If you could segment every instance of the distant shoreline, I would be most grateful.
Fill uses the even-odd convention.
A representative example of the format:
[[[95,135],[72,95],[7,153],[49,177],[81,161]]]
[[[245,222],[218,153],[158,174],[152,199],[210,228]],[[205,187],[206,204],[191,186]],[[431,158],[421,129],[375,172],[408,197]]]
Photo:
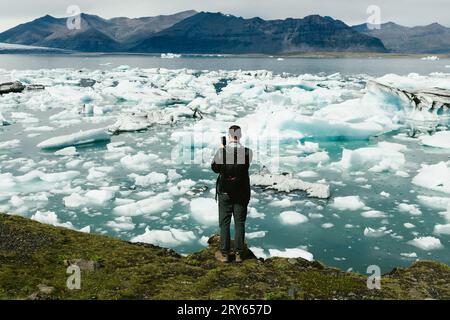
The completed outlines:
[[[296,58],[327,59],[333,58],[334,59],[359,58],[376,59],[389,58],[393,59],[412,58],[416,58],[418,59],[429,56],[435,56],[441,59],[450,59],[450,54],[441,54],[425,53],[421,54],[415,53],[408,54],[400,53],[359,52],[297,52],[293,53],[271,54],[261,54],[257,53],[251,54],[241,54],[199,53],[179,53],[183,58],[190,57],[221,58],[272,58],[276,59],[281,58],[285,59]],[[162,53],[141,53],[119,52],[55,52],[19,50],[0,50],[0,55],[37,55],[41,56],[45,55],[50,56],[65,56],[88,57],[113,56],[142,56],[159,57]]]

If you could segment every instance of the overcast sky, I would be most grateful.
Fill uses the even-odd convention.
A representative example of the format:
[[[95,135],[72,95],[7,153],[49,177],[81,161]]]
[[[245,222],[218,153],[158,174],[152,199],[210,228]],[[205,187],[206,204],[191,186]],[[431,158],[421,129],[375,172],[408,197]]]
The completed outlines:
[[[349,24],[365,23],[368,16],[366,12],[369,5],[376,5],[381,8],[381,22],[392,21],[409,26],[422,25],[437,22],[450,27],[450,0],[323,0],[94,0],[0,0],[0,32],[22,23],[29,21],[41,16],[48,14],[58,17],[66,16],[66,10],[69,5],[78,5],[82,12],[94,14],[107,18],[122,16],[134,17],[151,16],[162,14],[170,14],[185,10],[194,9],[198,11],[208,11],[228,13],[248,18],[257,16],[267,19],[275,19],[291,17],[300,18],[310,14],[328,15],[341,20]]]

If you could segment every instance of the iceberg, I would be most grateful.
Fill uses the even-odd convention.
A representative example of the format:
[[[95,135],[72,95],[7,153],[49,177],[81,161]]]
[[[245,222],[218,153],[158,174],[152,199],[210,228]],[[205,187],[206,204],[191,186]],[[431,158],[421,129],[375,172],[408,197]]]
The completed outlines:
[[[107,226],[118,232],[121,231],[130,231],[135,229],[135,225],[132,221],[131,217],[122,216],[124,217],[118,217],[113,220],[106,223]]]
[[[162,53],[161,56],[162,59],[169,59],[180,58],[181,56],[181,54],[167,53]]]
[[[163,194],[157,195],[146,199],[131,203],[117,206],[113,209],[113,213],[120,216],[125,216],[130,217],[142,215],[150,215],[158,213],[167,210],[171,209],[174,203],[172,199]]]
[[[371,147],[367,147],[354,150],[343,149],[342,160],[334,165],[346,170],[357,171],[367,169],[373,172],[393,171],[395,172],[402,169],[406,161],[404,154],[400,152],[406,149],[405,145],[384,142],[380,142],[377,146]]]
[[[190,201],[190,206],[191,216],[198,222],[205,226],[215,226],[218,222],[218,209],[217,204],[215,200],[210,198],[197,198]]]
[[[434,233],[438,235],[444,234],[445,235],[450,235],[450,224],[436,224],[434,228]]]
[[[70,222],[62,223],[60,222],[58,217],[55,212],[49,211],[38,211],[33,215],[32,214],[31,219],[39,222],[45,224],[49,224],[54,226],[67,228],[70,229],[75,229],[72,223]]]
[[[191,231],[187,231],[179,229],[173,228],[168,229],[170,230],[152,230],[146,226],[145,233],[138,236],[132,238],[130,242],[139,242],[151,244],[164,247],[175,247],[184,244],[192,242],[196,240],[195,234]]]
[[[443,161],[433,165],[422,165],[422,168],[418,171],[419,173],[412,179],[412,183],[418,186],[435,191],[446,193],[450,193],[450,161],[446,162]]]
[[[431,147],[447,149],[450,149],[450,131],[442,131],[432,134],[434,135],[430,135],[420,136],[419,138],[422,144]]]
[[[144,114],[137,114],[123,115],[119,116],[116,122],[107,129],[111,132],[117,134],[124,132],[129,132],[145,130],[154,125],[164,125],[175,124],[180,117],[184,117],[196,119],[202,119],[203,115],[200,110],[196,109],[192,110],[188,108],[178,108],[169,111],[167,110],[156,110],[150,111]]]
[[[121,159],[120,160],[121,165],[125,168],[131,171],[140,172],[144,172],[150,170],[152,163],[153,163],[159,159],[157,155],[151,154],[147,154],[143,152],[139,152],[135,155],[129,155],[125,156]]]
[[[42,142],[37,145],[38,148],[45,149],[60,149],[72,146],[94,143],[95,142],[109,141],[111,138],[105,129],[92,129],[94,130],[81,131],[77,133],[51,138]]]
[[[333,207],[339,210],[343,211],[348,210],[353,211],[361,209],[365,207],[365,205],[361,200],[359,196],[347,196],[345,197],[338,197],[334,198],[334,202],[332,204]]]
[[[450,89],[447,84],[441,87],[442,82],[437,79],[429,78],[416,75],[411,75],[407,78],[394,75],[388,75],[368,83],[369,90],[378,91],[384,94],[394,102],[403,113],[404,121],[410,128],[410,135],[414,136],[419,132],[424,132],[433,131],[441,126],[448,127],[450,124]]]
[[[426,237],[421,237],[415,238],[412,240],[408,241],[408,245],[409,244],[416,247],[426,251],[433,250],[435,250],[443,248],[441,241],[437,238],[430,236],[424,236]]]
[[[286,225],[297,225],[308,221],[309,219],[305,216],[295,211],[285,211],[281,213],[279,219],[280,217],[281,222]]]
[[[255,186],[263,187],[266,189],[270,189],[288,193],[294,191],[305,191],[309,197],[317,198],[326,199],[330,197],[330,189],[329,185],[318,183],[314,183],[306,182],[294,177],[293,175],[288,173],[284,174],[272,174],[268,172],[263,169],[261,172],[250,175],[250,185]]]
[[[80,172],[76,171],[72,171],[52,173],[47,173],[37,170],[33,170],[21,176],[15,176],[10,173],[0,173],[0,192],[18,192],[25,193],[45,191],[51,190],[52,192],[56,192],[64,187],[69,186],[72,180],[80,175]]]

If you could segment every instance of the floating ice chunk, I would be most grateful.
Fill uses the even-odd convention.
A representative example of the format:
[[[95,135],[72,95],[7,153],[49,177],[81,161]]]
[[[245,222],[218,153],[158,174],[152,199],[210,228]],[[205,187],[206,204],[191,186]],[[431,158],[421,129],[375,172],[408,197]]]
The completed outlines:
[[[131,242],[138,242],[147,243],[159,246],[166,247],[174,247],[193,242],[196,238],[194,233],[191,231],[186,231],[178,229],[172,228],[168,230],[152,230],[146,227],[144,234],[135,237],[131,239]]]
[[[441,241],[437,238],[430,236],[426,236],[424,237],[419,237],[409,241],[407,243],[411,245],[426,251],[439,249],[443,248]]]
[[[70,229],[74,229],[74,228],[71,222],[61,223],[58,218],[55,212],[49,211],[37,211],[33,216],[32,214],[31,219],[37,221],[41,223],[53,225],[53,226],[64,227]]]
[[[404,156],[400,151],[404,150],[402,145],[391,143],[380,143],[375,147],[369,147],[352,150],[344,149],[343,152],[341,161],[335,164],[346,170],[356,170],[369,169],[369,171],[378,172],[389,171],[387,170],[396,171],[402,169],[406,161]]]
[[[384,191],[382,191],[381,193],[380,191],[380,196],[387,198],[391,197],[390,196],[390,194]]]
[[[270,203],[270,206],[279,207],[283,208],[288,207],[293,205],[291,200],[286,198],[285,199],[273,201],[274,202]]]
[[[6,141],[4,142],[0,142],[0,149],[11,149],[19,147],[21,145],[21,141],[17,139],[13,139],[13,140]]]
[[[400,253],[401,256],[408,258],[417,258],[417,254],[414,252],[410,253]]]
[[[38,144],[37,147],[44,149],[57,148],[64,148],[66,147],[80,145],[110,140],[110,136],[105,129],[92,129],[94,130],[81,131],[77,133],[56,137],[46,140]]]
[[[408,213],[412,215],[421,215],[422,213],[420,209],[417,205],[413,204],[401,203],[398,207],[399,211],[402,212]]]
[[[194,186],[195,186],[196,182],[190,179],[186,179],[177,183],[177,186],[180,188],[190,189],[191,188]]]
[[[285,211],[281,213],[279,217],[282,223],[286,225],[295,225],[303,223],[308,221],[308,218],[302,214],[299,213],[295,211]]]
[[[371,210],[363,212],[362,211],[361,216],[362,216],[366,218],[385,218],[386,216],[387,215],[383,212],[374,210]]]
[[[334,227],[334,224],[332,223],[325,223],[320,226],[325,229],[329,229]]]
[[[150,170],[151,167],[153,163],[159,159],[160,158],[156,155],[152,154],[146,154],[142,152],[138,152],[137,154],[132,156],[128,155],[124,157],[120,160],[122,166],[131,171],[141,172]]]
[[[297,190],[302,191],[306,191],[309,197],[313,197],[326,199],[330,197],[330,189],[329,185],[322,184],[316,183],[305,182],[299,179],[293,177],[292,174],[273,174],[262,172],[250,175],[250,182],[252,186],[258,186],[265,187],[268,189],[273,189],[282,192],[291,192]]]
[[[152,172],[145,176],[135,175],[134,176],[136,186],[147,187],[154,184],[162,183],[166,182],[167,178],[168,177],[164,174],[155,172]]]
[[[267,259],[268,257],[269,256],[265,253],[265,249],[264,248],[256,247],[250,247],[249,249],[252,251],[257,258]]]
[[[323,152],[318,152],[307,156],[302,158],[301,159],[302,162],[309,163],[324,163],[330,160],[328,153],[325,151],[321,151]]]
[[[420,203],[431,208],[436,209],[440,209],[445,210],[450,207],[450,197],[425,196],[419,195],[417,197]]]
[[[449,235],[450,235],[450,224],[436,224],[434,228],[434,233],[438,235],[442,234]]]
[[[92,181],[97,181],[97,182],[102,180],[110,173],[114,171],[114,167],[103,166],[101,167],[95,167],[89,168],[89,173],[87,177],[87,180]]]
[[[348,196],[344,197],[338,197],[334,198],[334,202],[331,206],[337,209],[342,211],[347,210],[353,211],[361,209],[365,207],[365,205],[361,200],[359,196]]]
[[[297,145],[297,149],[303,153],[315,153],[319,151],[319,144],[317,143],[306,141],[303,144],[299,141]]]
[[[201,245],[205,247],[209,246],[208,245],[208,241],[210,239],[206,236],[202,236],[198,241],[200,245]]]
[[[440,60],[439,57],[435,56],[425,56],[427,57],[422,57],[421,60],[430,61],[436,61]]]
[[[249,207],[248,213],[248,217],[250,218],[257,219],[263,219],[265,218],[265,214],[257,211],[257,209],[253,207]]]
[[[386,227],[381,227],[377,229],[372,228],[370,227],[366,227],[364,230],[364,236],[369,237],[376,238],[384,236],[389,232]]]
[[[115,192],[111,190],[91,190],[82,195],[73,192],[70,196],[63,198],[64,203],[66,207],[74,208],[92,206],[105,206],[108,202],[114,198]]]
[[[405,223],[403,224],[405,228],[410,229],[415,228],[415,225],[411,223]]]
[[[412,183],[419,186],[432,190],[446,193],[450,193],[450,161],[446,162],[440,162],[436,164],[432,165],[423,165],[418,174],[412,179]]]
[[[251,239],[262,238],[266,236],[267,232],[268,231],[255,231],[257,232],[252,232],[246,233],[246,238]]]
[[[181,58],[181,54],[167,53],[162,53],[161,56],[162,59],[168,59]]]
[[[434,135],[430,135],[420,136],[419,138],[423,145],[438,148],[450,149],[450,131],[441,131],[433,134]]]
[[[307,170],[305,171],[303,171],[298,174],[299,177],[302,178],[313,178],[318,176],[318,174],[316,172]]]
[[[210,198],[197,198],[190,201],[190,206],[191,216],[198,222],[205,226],[215,226],[218,222],[218,209],[217,204],[215,200]]]
[[[73,156],[78,154],[77,149],[74,147],[68,147],[63,149],[62,149],[55,152],[55,155],[64,156]]]
[[[147,129],[151,125],[147,118],[148,117],[141,116],[125,115],[121,115],[114,124],[109,127],[108,130],[113,133],[128,132],[138,131]]]
[[[113,209],[113,213],[117,215],[124,216],[136,216],[148,214],[149,215],[161,212],[172,208],[174,201],[165,194],[160,194],[155,196],[142,200],[136,202],[118,206]]]
[[[182,176],[181,175],[177,173],[175,169],[169,169],[168,172],[167,176],[169,180],[170,181],[174,181],[180,179]]]
[[[319,219],[324,217],[323,214],[317,213],[309,213],[308,216],[309,218],[314,219]]]
[[[135,225],[132,221],[132,217],[122,216],[118,217],[113,220],[106,223],[107,226],[118,232],[121,231],[129,231],[134,230],[135,226]]]
[[[67,185],[76,177],[81,173],[75,171],[71,171],[55,173],[46,173],[37,170],[33,170],[21,176],[14,176],[10,173],[0,174],[0,192],[5,191],[16,191],[25,193],[52,190],[57,190]]]
[[[299,248],[287,248],[283,250],[273,249],[269,249],[269,256],[272,257],[293,258],[300,258],[304,259],[308,261],[314,261],[313,254],[303,249]]]
[[[87,226],[82,228],[78,231],[85,233],[90,233],[91,231],[91,230],[90,226]]]

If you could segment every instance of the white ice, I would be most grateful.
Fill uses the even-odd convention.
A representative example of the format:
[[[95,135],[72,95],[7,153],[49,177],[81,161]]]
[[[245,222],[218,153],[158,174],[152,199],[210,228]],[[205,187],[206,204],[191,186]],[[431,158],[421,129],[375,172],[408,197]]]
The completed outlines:
[[[438,163],[430,165],[423,164],[421,169],[418,170],[418,174],[412,179],[412,183],[421,187],[435,191],[446,193],[450,193],[450,161],[446,162],[442,161]]]
[[[425,236],[423,237],[419,237],[409,241],[408,244],[409,244],[416,247],[426,251],[439,249],[443,248],[441,241],[437,238],[430,236]]]
[[[282,224],[289,225],[297,225],[308,221],[308,218],[302,214],[295,211],[285,211],[281,213],[279,217],[282,223]]]
[[[94,130],[80,131],[80,132],[62,136],[54,137],[44,141],[38,144],[37,147],[45,149],[54,148],[65,148],[65,147],[81,145],[95,142],[106,141],[110,141],[110,136],[105,129],[92,129]]]
[[[438,132],[437,132],[432,135],[424,135],[419,137],[419,138],[423,145],[424,145],[437,148],[450,149],[450,131],[440,131]]]
[[[353,211],[361,209],[365,207],[365,205],[362,201],[359,196],[346,196],[344,197],[335,197],[333,201],[332,206],[337,209],[343,211],[348,210]]]
[[[215,200],[211,198],[194,198],[190,203],[190,210],[192,218],[202,225],[207,226],[215,226],[218,222],[218,206]]]
[[[188,243],[193,242],[196,238],[195,234],[191,231],[187,231],[174,228],[170,228],[169,230],[153,230],[146,226],[145,233],[132,238],[131,241],[134,242],[138,242],[147,243],[163,247],[174,247],[182,245]]]

